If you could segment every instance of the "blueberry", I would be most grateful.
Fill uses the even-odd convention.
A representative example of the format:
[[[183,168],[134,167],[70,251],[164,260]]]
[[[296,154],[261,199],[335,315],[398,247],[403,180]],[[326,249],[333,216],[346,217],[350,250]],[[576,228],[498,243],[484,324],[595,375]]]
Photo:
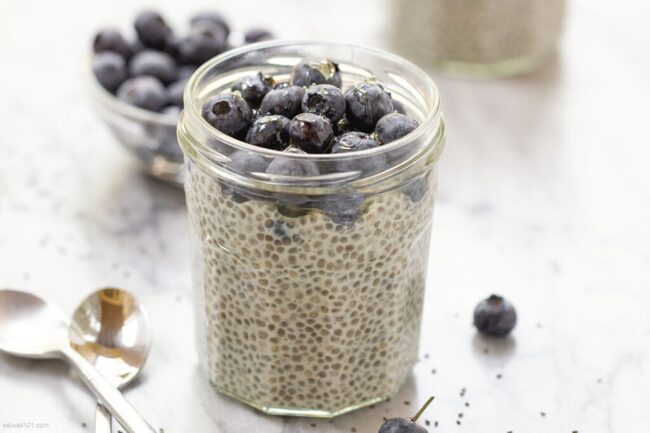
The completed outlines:
[[[111,51],[119,54],[126,60],[131,54],[131,49],[128,42],[124,38],[120,32],[114,29],[106,29],[97,33],[93,41],[93,49],[95,53],[98,53],[106,51]]]
[[[205,120],[218,130],[230,136],[237,138],[241,138],[248,128],[252,121],[253,113],[251,109],[243,98],[239,94],[235,93],[225,92],[212,97],[205,103],[202,110],[202,114]]]
[[[343,118],[336,123],[335,126],[335,132],[337,135],[341,135],[350,132],[354,131],[353,127],[344,115]]]
[[[276,89],[283,89],[287,88],[291,86],[291,84],[287,82],[279,82],[278,84],[277,82],[273,88]]]
[[[266,159],[262,156],[253,152],[241,151],[234,151],[230,156],[231,161],[227,164],[231,169],[241,174],[245,175],[249,173],[257,172],[264,173],[268,165]],[[252,192],[248,189],[244,187],[234,187],[222,182],[221,187],[223,193],[230,196],[230,199],[234,202],[240,204],[248,201],[249,200],[248,196],[252,195]]]
[[[130,52],[131,56],[147,49],[142,43],[139,39],[136,39],[129,44]]]
[[[309,153],[323,153],[327,151],[333,136],[333,131],[331,123],[327,118],[311,113],[301,113],[293,118],[289,124],[288,130],[292,145],[299,147],[300,149]]]
[[[516,312],[512,304],[501,296],[493,295],[478,303],[474,311],[474,325],[480,333],[496,337],[503,337],[509,334],[515,327],[517,320]]]
[[[423,179],[418,179],[414,181],[404,188],[403,192],[412,202],[416,203],[420,201],[425,196],[428,186],[426,179],[422,178]]]
[[[196,71],[197,67],[198,66],[192,65],[185,65],[177,68],[177,77],[179,80],[185,78],[189,79],[194,72]]]
[[[289,140],[288,126],[290,122],[288,118],[278,115],[267,115],[257,118],[248,131],[246,138],[246,142],[258,146],[270,149],[281,150],[287,147]]]
[[[313,161],[292,159],[287,157],[278,156],[270,163],[266,171],[267,173],[271,174],[287,176],[296,176],[300,177],[305,176],[316,176],[320,174],[317,166]],[[290,147],[283,152],[294,154],[306,154],[306,152],[294,147]]]
[[[167,97],[168,104],[175,105],[183,108],[183,93],[188,80],[186,79],[180,79],[175,81],[168,85],[166,89]]]
[[[128,75],[124,58],[120,55],[114,52],[107,51],[98,53],[92,58],[92,68],[95,75],[100,84],[106,89],[111,92],[114,92],[126,79]]]
[[[392,418],[385,421],[379,429],[379,433],[427,433],[426,428],[408,419],[404,418]]]
[[[284,116],[291,119],[292,118],[301,112],[301,107],[302,101],[305,91],[302,87],[296,86],[289,86],[282,88],[274,89],[268,92],[264,97],[260,105],[259,112],[261,114],[276,114]]]
[[[356,84],[348,89],[345,93],[346,105],[346,117],[354,127],[364,132],[372,132],[378,120],[387,114],[392,113],[394,108],[390,94],[383,89],[383,87],[372,80],[369,80]]]
[[[341,120],[345,112],[346,104],[343,94],[339,88],[328,84],[311,85],[306,91],[302,101],[302,108],[303,112],[312,113],[326,117],[334,124]]]
[[[227,49],[227,35],[221,27],[216,27],[203,24],[195,24],[187,35],[177,38],[170,42],[170,49],[179,64],[195,64],[199,65],[216,56]]]
[[[175,119],[178,119],[182,110],[183,109],[179,106],[175,105],[170,105],[166,107],[161,111],[161,112]]]
[[[379,145],[375,139],[370,135],[362,132],[352,131],[336,137],[330,153],[344,153],[369,149],[378,147]]]
[[[394,111],[401,114],[406,114],[406,111],[404,106],[401,102],[394,99],[392,99]]]
[[[210,11],[206,11],[194,15],[190,21],[191,26],[203,25],[207,25],[219,27],[223,30],[227,38],[230,32],[230,28],[224,16],[217,12]]]
[[[260,73],[253,76],[242,77],[235,82],[231,88],[232,91],[239,91],[241,95],[249,104],[252,108],[258,108],[262,100],[267,93],[273,89],[274,82],[273,77]]]
[[[177,76],[176,65],[172,57],[166,53],[152,50],[145,50],[134,55],[129,62],[128,67],[131,76],[152,76],[158,79],[162,82],[166,84],[175,80]]]
[[[146,47],[159,50],[163,50],[166,46],[169,39],[172,35],[172,30],[159,13],[151,10],[147,10],[140,13],[136,18],[134,26],[139,39]]]
[[[263,173],[266,171],[268,164],[267,160],[263,156],[253,152],[241,151],[234,151],[230,156],[231,162],[228,164],[230,168],[242,174],[245,174],[255,172]]]
[[[347,226],[352,226],[356,221],[359,215],[361,206],[363,202],[363,196],[357,194],[341,195],[340,194],[320,198],[317,202],[317,207],[324,211],[332,220],[336,224]]]
[[[329,84],[340,88],[342,83],[341,79],[341,75],[337,64],[331,61],[324,59],[316,60],[304,60],[297,64],[293,69],[291,77],[292,84],[300,86],[309,86],[312,84]]]
[[[245,34],[245,38],[244,40],[246,44],[264,41],[274,39],[274,35],[269,31],[265,29],[261,28],[253,28],[248,30]]]
[[[415,120],[403,114],[397,113],[391,113],[382,117],[377,123],[375,129],[375,134],[379,142],[383,144],[389,143],[405,136],[415,130],[418,126],[418,122]]]
[[[141,76],[132,78],[127,80],[118,88],[117,97],[121,100],[129,104],[151,111],[160,111],[166,104],[167,100],[164,86],[156,78],[148,76]]]
[[[358,151],[379,147],[379,145],[371,135],[362,132],[354,131],[336,137],[330,153],[337,154]],[[337,161],[337,169],[342,172],[359,170],[363,170],[369,173],[381,171],[387,166],[387,159],[385,154],[379,154],[378,155],[368,156],[346,160]]]

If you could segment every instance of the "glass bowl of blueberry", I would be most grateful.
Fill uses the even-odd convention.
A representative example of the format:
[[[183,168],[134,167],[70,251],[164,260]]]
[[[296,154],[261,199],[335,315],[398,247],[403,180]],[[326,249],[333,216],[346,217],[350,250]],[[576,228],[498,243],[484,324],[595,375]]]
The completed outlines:
[[[417,357],[437,175],[437,163],[444,144],[444,128],[437,89],[429,76],[411,63],[383,51],[336,43],[272,41],[229,51],[201,66],[188,82],[177,135],[185,156],[185,188],[191,228],[197,327],[201,363],[212,384],[223,393],[270,414],[329,418],[394,396],[409,375]]]
[[[137,15],[134,22],[135,38],[132,42],[124,37],[120,31],[114,28],[103,29],[96,34],[92,42],[91,79],[92,94],[100,115],[115,136],[139,161],[144,171],[156,177],[175,184],[182,184],[183,156],[176,137],[176,128],[179,115],[183,107],[183,90],[189,78],[201,64],[235,46],[272,39],[271,32],[256,27],[244,33],[231,30],[227,20],[218,12],[206,12],[195,14],[190,20],[188,32],[178,35],[158,11],[146,10]]]

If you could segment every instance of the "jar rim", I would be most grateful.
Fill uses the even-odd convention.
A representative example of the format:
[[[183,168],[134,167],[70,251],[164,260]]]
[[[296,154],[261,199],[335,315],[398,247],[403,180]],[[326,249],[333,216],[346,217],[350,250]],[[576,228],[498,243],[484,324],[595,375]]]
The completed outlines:
[[[368,47],[362,45],[313,40],[291,40],[281,39],[254,43],[227,51],[211,59],[199,67],[190,78],[184,90],[184,108],[181,118],[181,122],[187,122],[190,116],[198,121],[198,125],[206,136],[230,146],[236,149],[260,154],[269,157],[276,157],[280,156],[298,160],[325,161],[335,161],[352,159],[356,157],[369,157],[389,152],[416,140],[426,134],[436,135],[443,127],[441,108],[439,92],[432,78],[420,68],[411,62],[399,56],[380,49]],[[269,149],[247,143],[241,140],[231,137],[215,128],[204,119],[194,97],[198,92],[199,81],[213,68],[226,61],[263,49],[285,47],[293,46],[343,47],[362,50],[368,53],[377,55],[390,61],[403,65],[425,85],[427,92],[431,94],[434,99],[431,110],[427,110],[427,114],[415,130],[403,137],[392,142],[375,148],[352,152],[333,154],[289,154],[280,150]],[[215,152],[203,143],[193,141],[192,148],[210,160]],[[434,153],[439,156],[445,140],[439,140],[434,143],[437,148]],[[180,144],[187,157],[193,157]]]

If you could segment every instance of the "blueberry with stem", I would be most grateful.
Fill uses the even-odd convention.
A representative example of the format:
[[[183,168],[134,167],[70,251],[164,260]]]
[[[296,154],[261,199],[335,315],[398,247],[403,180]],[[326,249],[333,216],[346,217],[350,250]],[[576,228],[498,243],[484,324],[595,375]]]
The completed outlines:
[[[412,418],[393,418],[389,419],[383,423],[379,430],[379,433],[427,433],[427,429],[421,425],[417,424],[416,422],[422,414],[434,399],[432,395]]]

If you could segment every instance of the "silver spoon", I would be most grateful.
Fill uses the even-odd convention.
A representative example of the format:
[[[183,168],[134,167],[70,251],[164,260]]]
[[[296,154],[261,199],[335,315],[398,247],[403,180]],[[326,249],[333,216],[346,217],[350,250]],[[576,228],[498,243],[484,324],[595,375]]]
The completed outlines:
[[[129,292],[115,288],[104,288],[88,296],[76,309],[70,325],[70,345],[89,362],[116,388],[120,388],[131,382],[137,375],[145,363],[151,344],[151,330],[147,314]],[[111,433],[111,415],[99,401],[97,405],[95,428],[95,433]]]
[[[68,335],[68,321],[62,311],[35,295],[25,292],[13,290],[0,290],[0,350],[16,356],[40,359],[61,359],[77,369],[86,385],[119,421],[129,433],[157,433],[130,404],[115,387],[110,384],[88,361],[70,346]]]

